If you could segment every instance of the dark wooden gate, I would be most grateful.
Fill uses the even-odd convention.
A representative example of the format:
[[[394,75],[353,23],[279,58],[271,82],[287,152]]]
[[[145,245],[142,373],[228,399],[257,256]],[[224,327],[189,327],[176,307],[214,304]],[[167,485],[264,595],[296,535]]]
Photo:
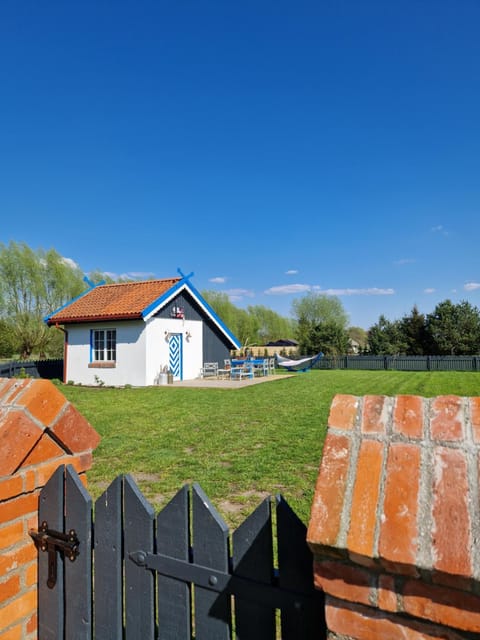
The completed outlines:
[[[244,640],[318,640],[326,635],[323,619],[323,597],[313,588],[312,557],[306,543],[306,528],[283,499],[278,497],[272,514],[272,499],[266,499],[231,536],[226,525],[199,486],[183,487],[157,517],[130,476],[119,476],[96,502],[93,509],[91,499],[73,468],[59,467],[42,491],[40,498],[38,532],[31,532],[39,547],[39,640],[228,640],[236,638]],[[276,525],[276,538],[273,534],[272,519]]]

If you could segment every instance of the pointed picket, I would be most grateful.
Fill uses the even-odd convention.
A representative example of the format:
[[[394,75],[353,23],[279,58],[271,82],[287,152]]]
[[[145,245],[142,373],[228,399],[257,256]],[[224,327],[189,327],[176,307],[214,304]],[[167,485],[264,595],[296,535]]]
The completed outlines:
[[[117,640],[123,637],[123,560],[122,537],[122,477],[118,476],[95,502],[94,569],[94,620],[95,638],[103,640]]]
[[[228,527],[220,516],[198,484],[194,484],[192,488],[192,498],[193,560],[197,564],[224,572],[228,572]],[[231,636],[231,613],[230,596],[222,594],[197,586],[195,590],[195,640],[229,640]]]
[[[65,472],[65,533],[74,530],[80,542],[79,547],[79,553],[75,560],[65,559],[64,565],[65,577],[65,592],[67,596],[65,600],[65,637],[77,640],[91,640],[92,634],[92,500],[72,465],[68,465]]]
[[[191,614],[191,587],[184,582],[168,577],[159,574],[157,580],[159,637],[163,640],[191,640],[192,633]],[[157,552],[184,561],[189,561],[189,487],[185,485],[161,511],[157,518]]]
[[[266,498],[259,506],[233,533],[232,540],[233,551],[232,558],[232,574],[271,585],[273,578],[273,553],[271,507],[270,499]],[[275,622],[275,609],[235,596],[235,627],[237,640],[275,640],[276,635]]]
[[[306,527],[282,497],[278,495],[276,509],[277,521],[278,556],[279,572],[279,587],[293,591],[308,594],[310,597],[307,603],[298,603],[294,606],[283,609],[281,613],[282,631],[282,640],[310,640],[317,639],[319,630],[323,628],[323,599],[320,593],[314,590],[313,569],[313,559],[312,554],[306,542]]]
[[[38,578],[39,584],[39,595],[38,640],[62,640],[64,636],[64,613],[63,609],[64,595],[64,583],[63,578],[64,560],[60,553],[56,552],[57,565],[56,582],[53,588],[47,587],[48,573],[48,552],[39,552]],[[41,491],[39,503],[39,530],[43,522],[47,523],[49,529],[63,532],[64,522],[64,466],[59,466]]]
[[[154,640],[155,630],[154,573],[136,564],[128,555],[141,550],[147,553],[153,553],[154,547],[154,510],[141,493],[132,478],[127,475],[124,479],[124,521],[125,525],[124,542],[125,572],[125,605],[126,617],[125,636],[126,640]]]

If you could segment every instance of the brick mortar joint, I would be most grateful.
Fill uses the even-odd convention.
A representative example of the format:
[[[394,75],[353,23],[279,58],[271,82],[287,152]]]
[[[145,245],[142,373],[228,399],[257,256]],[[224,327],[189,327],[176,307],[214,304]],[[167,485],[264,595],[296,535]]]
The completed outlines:
[[[350,444],[348,466],[342,510],[340,521],[340,529],[337,538],[337,545],[343,548],[347,549],[347,537],[350,526],[351,506],[353,494],[359,453],[361,440],[359,436],[359,431],[362,412],[363,398],[357,398],[357,407],[356,418],[353,432],[348,432]]]
[[[377,432],[364,433],[349,429],[333,426],[328,426],[328,431],[337,436],[343,436],[351,439],[358,438],[365,441],[369,440],[389,445],[392,444],[409,444],[419,446],[443,447],[449,449],[462,451],[466,453],[471,453],[480,454],[480,442],[469,442],[467,443],[465,439],[458,441],[438,439],[434,439],[430,436],[429,438],[410,436],[394,431],[390,434]]]

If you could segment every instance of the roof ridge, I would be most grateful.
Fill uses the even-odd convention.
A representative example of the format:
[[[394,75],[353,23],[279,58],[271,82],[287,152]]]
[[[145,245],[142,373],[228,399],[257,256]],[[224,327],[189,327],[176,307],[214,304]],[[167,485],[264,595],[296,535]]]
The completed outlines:
[[[131,281],[126,282],[110,283],[106,283],[95,285],[95,287],[93,288],[118,286],[131,285],[146,284],[164,282],[174,281],[179,281],[182,279],[176,275],[175,277],[165,278],[157,278],[149,280]]]

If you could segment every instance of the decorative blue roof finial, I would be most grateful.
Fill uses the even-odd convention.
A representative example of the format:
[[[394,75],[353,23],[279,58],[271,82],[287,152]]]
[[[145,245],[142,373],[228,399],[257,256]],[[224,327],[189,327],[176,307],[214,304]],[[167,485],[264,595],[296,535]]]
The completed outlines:
[[[189,280],[192,276],[193,278],[194,272],[192,272],[188,275],[185,275],[180,268],[177,268],[177,271],[184,281],[189,281]]]

